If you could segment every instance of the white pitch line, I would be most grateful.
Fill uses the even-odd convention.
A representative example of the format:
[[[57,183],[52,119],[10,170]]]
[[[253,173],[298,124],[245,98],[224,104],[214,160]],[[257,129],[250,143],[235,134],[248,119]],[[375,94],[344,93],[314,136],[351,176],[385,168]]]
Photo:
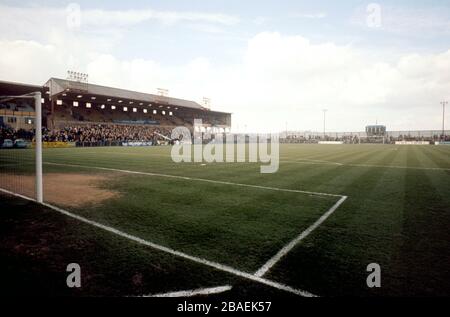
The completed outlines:
[[[343,165],[343,163],[336,162],[332,161],[324,160],[311,159],[307,158],[300,158],[292,160],[291,158],[287,157],[279,157],[281,158],[281,162],[297,162],[302,163],[306,162],[321,163],[327,163],[337,165]],[[284,158],[287,158],[287,160],[284,160]]]
[[[285,163],[294,163],[299,164],[316,165],[336,165],[341,166],[345,164],[339,163],[328,162],[324,162],[306,161],[300,161],[284,160],[280,160],[280,162]]]
[[[255,276],[261,277],[269,271],[276,263],[296,246],[300,242],[304,239],[314,230],[320,225],[347,199],[347,196],[342,196],[334,205],[315,222],[305,230],[298,236],[292,240],[286,245],[274,256],[270,259],[259,269],[255,272]]]
[[[387,168],[402,169],[406,169],[425,170],[437,170],[450,171],[450,168],[432,167],[424,167],[410,166],[390,165],[385,165],[367,164],[343,164],[347,166],[362,167],[372,167]]]
[[[127,170],[94,166],[81,165],[75,164],[71,164],[48,162],[44,162],[44,164],[62,166],[83,168],[92,169],[103,170],[123,173],[132,174],[163,177],[187,180],[206,182],[227,185],[231,185],[235,186],[255,188],[269,190],[287,192],[306,194],[313,195],[321,196],[338,197],[343,197],[342,195],[319,192],[306,191],[265,186],[231,182],[199,178],[188,177],[184,176],[165,174],[146,172]]]
[[[270,286],[277,289],[286,291],[304,297],[315,297],[317,296],[307,291],[293,288],[289,286],[247,273],[236,269],[229,266],[193,256],[187,254],[176,250],[150,242],[138,237],[131,235],[109,226],[107,226],[97,222],[72,213],[63,209],[47,203],[42,203],[41,205],[45,206],[62,214],[82,222],[104,230],[127,239],[160,251],[182,258],[211,267],[218,270],[262,284]],[[0,192],[1,192],[35,202],[35,199],[0,188]]]
[[[361,164],[330,162],[332,161],[326,162],[303,161],[296,161],[282,160],[279,162],[294,163],[300,164],[323,165],[336,165],[340,166],[363,167],[386,168],[401,169],[424,170],[450,171],[450,168],[432,167],[425,167],[411,166],[389,165],[366,164]]]
[[[222,293],[228,291],[232,289],[232,286],[228,285],[224,286],[220,286],[216,287],[199,289],[180,291],[171,292],[159,294],[155,294],[145,295],[141,297],[189,297],[201,295],[208,295]]]

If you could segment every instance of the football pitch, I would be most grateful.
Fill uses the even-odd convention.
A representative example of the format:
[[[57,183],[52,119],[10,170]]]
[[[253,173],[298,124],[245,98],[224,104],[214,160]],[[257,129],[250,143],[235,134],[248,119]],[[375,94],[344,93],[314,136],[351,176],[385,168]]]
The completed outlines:
[[[13,192],[33,198],[32,181],[34,166],[32,150],[0,150],[1,205],[0,256],[2,271],[2,294],[105,296],[134,296],[161,295],[190,290],[207,293],[221,291],[220,296],[415,296],[450,296],[450,146],[384,145],[313,145],[281,144],[280,149],[280,166],[277,173],[260,174],[260,163],[174,163],[170,155],[171,147],[108,147],[44,149],[44,206],[6,193]],[[81,267],[82,288],[66,287],[66,265],[77,262]],[[381,288],[369,288],[366,282],[370,262],[381,266]]]

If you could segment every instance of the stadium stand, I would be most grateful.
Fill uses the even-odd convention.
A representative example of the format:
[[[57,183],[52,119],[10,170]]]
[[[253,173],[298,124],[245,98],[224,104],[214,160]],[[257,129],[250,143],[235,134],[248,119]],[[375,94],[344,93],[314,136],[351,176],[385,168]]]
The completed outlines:
[[[43,140],[47,142],[75,142],[77,146],[108,145],[120,145],[127,142],[147,142],[151,144],[159,144],[166,141],[172,129],[177,126],[185,126],[192,130],[194,119],[202,119],[204,127],[229,130],[231,126],[231,113],[212,111],[192,101],[164,96],[155,95],[55,78],[50,78],[44,86],[31,85],[0,81],[0,95],[19,95],[37,91],[41,92],[42,96],[43,130]],[[22,138],[31,141],[34,124],[34,108],[29,100],[14,99],[0,104],[0,111],[1,141],[7,138],[13,139]]]

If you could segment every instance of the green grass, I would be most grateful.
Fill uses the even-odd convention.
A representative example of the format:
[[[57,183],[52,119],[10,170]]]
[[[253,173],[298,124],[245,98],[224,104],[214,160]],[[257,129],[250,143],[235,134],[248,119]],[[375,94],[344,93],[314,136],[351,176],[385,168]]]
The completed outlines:
[[[280,145],[280,170],[273,174],[259,174],[260,163],[216,163],[203,165],[198,163],[173,163],[170,158],[170,147],[132,148],[81,148],[44,150],[44,162],[80,165],[85,167],[73,167],[44,164],[44,173],[105,173],[114,175],[113,180],[102,184],[104,188],[121,192],[120,197],[100,205],[66,208],[85,217],[114,227],[147,240],[196,256],[231,266],[242,271],[253,273],[289,241],[309,226],[334,204],[340,197],[329,197],[156,176],[121,174],[89,168],[100,167],[155,173],[272,187],[346,195],[348,199],[318,228],[299,244],[269,271],[266,278],[324,296],[355,295],[450,295],[450,155],[450,146],[347,145]],[[90,240],[89,247],[100,242],[106,259],[95,260],[95,253],[90,254],[96,271],[108,270],[117,263],[136,262],[156,267],[141,273],[156,282],[138,288],[141,292],[170,291],[232,281],[236,293],[243,294],[256,287],[231,276],[204,268],[207,279],[203,278],[197,263],[195,271],[189,269],[192,265],[168,255],[156,255],[147,249],[83,225],[81,230],[72,222],[65,229],[71,237]],[[33,168],[33,156],[31,150],[0,151],[0,174],[14,169],[14,173],[31,173]],[[366,265],[372,262],[380,263],[382,270],[382,288],[369,290],[366,285]],[[166,270],[175,281],[180,278],[179,285],[156,278],[158,270]],[[24,211],[16,217],[25,217],[23,223],[40,221]],[[109,294],[105,286],[85,293],[94,295]],[[16,262],[31,265],[30,258],[20,254]],[[272,292],[265,287],[258,288],[257,292]],[[134,245],[126,250],[120,246],[125,243]],[[55,216],[55,222],[64,221],[62,216]],[[5,206],[14,205],[1,197]],[[124,292],[133,293],[133,287],[125,288]],[[29,164],[11,166],[18,161]],[[2,255],[7,258],[7,250],[3,248]]]

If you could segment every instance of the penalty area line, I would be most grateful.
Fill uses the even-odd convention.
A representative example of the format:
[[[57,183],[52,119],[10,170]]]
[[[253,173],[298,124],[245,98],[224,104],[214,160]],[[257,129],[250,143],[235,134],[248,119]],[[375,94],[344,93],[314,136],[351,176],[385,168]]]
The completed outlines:
[[[264,275],[289,252],[299,243],[304,239],[327,219],[347,198],[347,196],[342,196],[334,205],[317,220],[299,235],[287,244],[275,255],[270,259],[259,269],[255,272],[255,276],[261,277]]]
[[[219,184],[246,187],[268,190],[287,192],[306,194],[320,196],[337,197],[341,198],[343,195],[327,193],[319,192],[307,191],[274,187],[265,186],[231,182],[201,178],[183,176],[157,173],[137,171],[94,166],[74,164],[70,164],[50,162],[44,162],[44,164],[49,165],[62,166],[83,168],[117,172],[121,173],[152,176],[171,178],[212,183]]]
[[[76,220],[104,230],[124,238],[154,249],[210,267],[245,279],[272,287],[281,290],[305,297],[317,297],[317,296],[307,291],[299,289],[295,289],[289,286],[260,277],[253,274],[238,270],[229,266],[186,254],[182,252],[163,246],[157,244],[132,235],[111,227],[75,214],[53,205],[46,203],[40,203],[44,206]],[[35,199],[27,196],[12,192],[6,189],[0,188],[0,192],[4,193],[37,203]]]

